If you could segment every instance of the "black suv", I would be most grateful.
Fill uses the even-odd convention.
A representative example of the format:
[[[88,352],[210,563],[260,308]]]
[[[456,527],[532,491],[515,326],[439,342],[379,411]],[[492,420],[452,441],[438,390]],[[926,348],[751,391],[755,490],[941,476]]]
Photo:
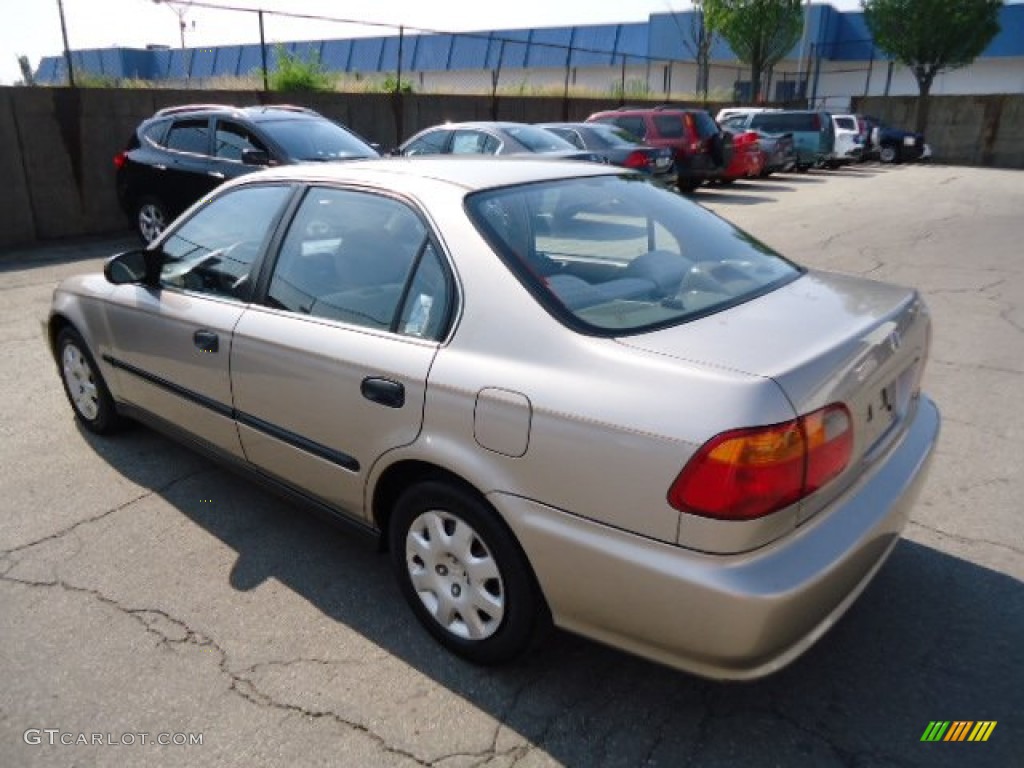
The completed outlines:
[[[670,148],[674,154],[678,188],[684,192],[692,192],[705,181],[718,179],[729,164],[732,153],[732,139],[730,134],[722,130],[706,110],[662,106],[652,107],[627,107],[596,113],[587,118],[588,123],[598,122],[615,125],[636,136],[651,146]]]
[[[137,127],[124,150],[115,156],[117,194],[122,207],[133,220],[140,236],[147,243],[153,241],[172,219],[224,181],[268,166],[306,162],[323,162],[375,157],[379,153],[359,136],[309,109],[287,105],[274,105],[239,108],[223,105],[198,104],[162,109]]]

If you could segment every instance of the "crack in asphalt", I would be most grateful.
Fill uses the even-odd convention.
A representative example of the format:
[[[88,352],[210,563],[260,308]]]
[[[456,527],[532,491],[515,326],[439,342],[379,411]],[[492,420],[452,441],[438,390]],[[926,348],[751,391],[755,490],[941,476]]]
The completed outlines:
[[[228,690],[251,704],[313,719],[328,719],[367,736],[385,752],[408,759],[417,765],[429,767],[438,761],[427,762],[408,751],[388,744],[384,738],[361,723],[349,720],[330,710],[317,710],[277,700],[242,675],[246,671],[236,672],[230,668],[229,653],[211,637],[190,627],[188,623],[159,608],[135,608],[129,607],[95,589],[72,584],[62,579],[47,581],[16,578],[5,573],[0,575],[0,581],[18,584],[26,587],[58,589],[90,597],[138,622],[145,632],[157,639],[156,647],[163,648],[187,645],[214,650],[219,655],[218,668],[230,682]],[[292,662],[323,662],[318,659],[297,659]]]
[[[58,540],[84,526],[94,523],[123,510],[151,496],[163,494],[178,484],[203,474],[213,474],[216,470],[208,468],[204,468],[178,477],[157,488],[149,490],[135,497],[91,517],[79,520],[63,529],[27,543],[22,544],[10,549],[0,550],[0,556],[4,557],[30,549],[44,543]]]
[[[908,525],[918,527],[949,539],[970,545],[984,545],[991,546],[1010,551],[1018,555],[1024,556],[1024,548],[1002,542],[979,538],[974,538],[949,532],[917,521],[911,520]]]
[[[979,370],[1015,376],[1019,376],[1024,375],[1024,371],[983,364],[972,364],[950,361],[932,357],[929,361],[929,365],[940,365],[957,370],[962,370],[970,372]]]

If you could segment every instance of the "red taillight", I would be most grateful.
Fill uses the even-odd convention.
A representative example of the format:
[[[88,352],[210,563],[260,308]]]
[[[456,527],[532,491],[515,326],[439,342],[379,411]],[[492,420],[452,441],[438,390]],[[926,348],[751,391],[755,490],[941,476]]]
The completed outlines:
[[[814,130],[821,130],[821,122],[820,118],[818,114],[814,114],[812,117],[812,125]]]
[[[634,151],[624,160],[624,166],[628,168],[644,168],[649,164],[650,160],[643,152],[638,151]]]
[[[692,457],[669,489],[668,502],[680,511],[713,518],[739,520],[761,517],[788,506],[825,485],[844,470],[852,456],[853,435],[851,418],[845,406],[834,404],[789,422],[770,426],[734,430],[720,434],[707,443]]]
[[[114,166],[117,170],[121,170],[125,164],[127,157],[127,153],[122,151],[115,155],[113,159]]]

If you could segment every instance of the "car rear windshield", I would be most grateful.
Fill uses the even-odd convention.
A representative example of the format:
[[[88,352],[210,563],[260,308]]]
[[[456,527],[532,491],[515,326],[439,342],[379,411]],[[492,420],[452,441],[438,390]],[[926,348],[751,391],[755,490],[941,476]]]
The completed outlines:
[[[613,125],[594,123],[581,130],[588,131],[593,138],[593,146],[599,148],[615,148],[645,146],[644,142],[628,131],[620,127]]]
[[[541,153],[576,149],[572,144],[551,132],[535,126],[525,125],[521,126],[511,126],[504,128],[507,134],[531,151]]]
[[[315,119],[284,119],[278,120],[261,121],[259,125],[276,143],[280,145],[290,159],[298,161],[330,161],[369,157],[376,157],[377,153],[358,137],[329,120]]]
[[[500,188],[474,193],[467,198],[467,210],[475,225],[517,277],[553,315],[581,332],[599,335],[627,335],[681,323],[747,301],[799,276],[801,269],[700,206],[644,178],[631,175],[603,175]]]

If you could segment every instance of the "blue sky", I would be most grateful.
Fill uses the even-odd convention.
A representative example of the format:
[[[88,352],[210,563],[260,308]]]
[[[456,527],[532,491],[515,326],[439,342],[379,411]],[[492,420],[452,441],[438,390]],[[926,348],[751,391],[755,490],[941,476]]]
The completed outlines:
[[[514,0],[510,2],[488,2],[484,0],[378,0],[356,3],[339,0],[202,0],[206,3],[285,11],[452,31],[643,21],[652,13],[689,10],[690,0]],[[256,15],[199,8],[182,2],[161,5],[149,0],[63,0],[70,48],[144,47],[148,44],[180,45],[179,17],[174,8],[184,11],[186,45],[196,46],[258,42],[259,36]],[[17,55],[28,55],[34,68],[42,56],[60,54],[62,46],[57,0],[0,0],[0,84],[10,84],[20,79]],[[381,34],[381,29],[370,30],[349,24],[290,20],[270,15],[265,18],[266,35],[269,42]],[[832,5],[842,9],[858,8],[858,0],[833,0]]]

